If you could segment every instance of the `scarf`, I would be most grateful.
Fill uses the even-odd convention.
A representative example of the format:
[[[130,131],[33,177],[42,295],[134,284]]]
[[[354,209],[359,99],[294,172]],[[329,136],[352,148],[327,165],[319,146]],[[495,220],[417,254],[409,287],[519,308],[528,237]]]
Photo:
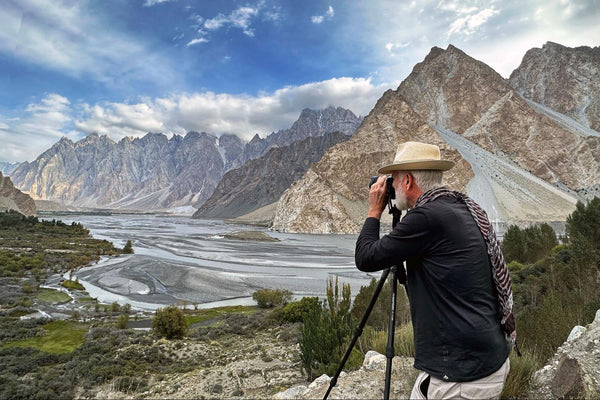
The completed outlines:
[[[444,187],[439,187],[430,190],[424,193],[418,198],[414,208],[421,206],[442,196],[451,196],[457,199],[466,205],[470,213],[474,219],[485,241],[490,262],[500,308],[502,314],[501,325],[505,333],[509,336],[518,356],[521,356],[517,344],[516,324],[513,312],[513,297],[511,281],[501,249],[494,230],[485,211],[473,200],[464,194],[455,191],[451,191]]]

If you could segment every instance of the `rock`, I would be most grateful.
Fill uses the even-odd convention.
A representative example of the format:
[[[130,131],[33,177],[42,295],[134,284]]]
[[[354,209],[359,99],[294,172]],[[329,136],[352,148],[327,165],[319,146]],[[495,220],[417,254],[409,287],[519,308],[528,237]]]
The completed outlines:
[[[573,341],[574,340],[580,337],[586,330],[586,328],[578,325],[574,327],[567,338],[567,342]]]
[[[36,211],[36,206],[34,200],[28,195],[22,192],[13,185],[13,183],[9,177],[4,177],[0,171],[0,211],[5,210],[15,210],[27,216],[35,215]]]
[[[341,373],[336,385],[330,392],[329,399],[356,399],[379,398],[383,397],[385,379],[386,357],[374,351],[368,351],[362,366],[359,370]],[[417,375],[418,371],[413,368],[414,359],[405,357],[394,357],[392,364],[392,373],[390,393],[390,398],[408,398]],[[329,388],[331,377],[322,374],[307,386],[296,387],[277,394],[274,398],[285,399],[309,399],[322,398]]]
[[[279,239],[273,237],[264,232],[260,231],[233,231],[235,232],[230,232],[222,234],[222,236],[228,239],[254,241],[275,242],[279,242]]]
[[[578,361],[565,355],[563,355],[558,364],[555,375],[551,384],[552,392],[555,397],[561,399],[580,398],[584,397],[585,391],[583,380],[581,367]]]
[[[342,132],[334,132],[316,137],[309,137],[286,146],[272,148],[261,158],[247,161],[241,168],[231,170],[225,174],[210,198],[203,203],[193,217],[198,218],[233,218],[241,216],[278,201],[282,193],[296,180],[302,177],[313,162],[319,161],[325,152],[332,146],[347,140],[349,136]]]
[[[590,324],[585,327],[575,327],[569,336],[570,338],[561,345],[554,356],[549,360],[548,364],[535,373],[531,390],[527,398],[600,398],[600,317]]]

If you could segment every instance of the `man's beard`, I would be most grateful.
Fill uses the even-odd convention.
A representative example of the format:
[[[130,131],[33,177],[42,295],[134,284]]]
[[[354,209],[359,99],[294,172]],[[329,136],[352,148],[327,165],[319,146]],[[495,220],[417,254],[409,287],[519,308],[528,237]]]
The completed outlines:
[[[408,201],[407,197],[402,191],[396,190],[395,193],[395,200],[394,198],[395,204],[397,209],[402,210],[408,210],[409,206],[408,205]]]

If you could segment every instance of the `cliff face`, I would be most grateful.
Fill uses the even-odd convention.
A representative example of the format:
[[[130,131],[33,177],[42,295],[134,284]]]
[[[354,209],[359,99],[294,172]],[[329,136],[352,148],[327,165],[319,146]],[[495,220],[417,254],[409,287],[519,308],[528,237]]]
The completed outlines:
[[[277,201],[283,192],[296,180],[302,177],[312,163],[318,161],[331,146],[346,140],[350,137],[343,132],[333,132],[319,137],[309,137],[301,141],[297,141],[288,146],[272,148],[263,157],[246,162],[243,167],[229,171],[225,174],[212,195],[198,210],[194,215],[194,218],[206,217],[211,218],[231,218],[240,216]]]
[[[142,138],[126,138],[116,143],[106,136],[91,135],[76,143],[64,138],[32,163],[21,164],[12,174],[17,185],[37,199],[49,200],[78,206],[144,209],[167,208],[206,199],[220,180],[228,160],[224,155],[229,154],[229,163],[233,157],[230,153],[241,147],[240,139],[226,146],[220,146],[216,137],[202,133],[190,132],[185,137],[175,136],[169,140],[165,135],[149,133]]]
[[[367,210],[368,183],[379,167],[392,159],[399,142],[410,140],[420,140],[439,145],[445,157],[456,161],[458,165],[446,178],[449,185],[463,189],[473,174],[468,164],[463,161],[459,154],[444,142],[439,135],[416,114],[398,93],[389,90],[383,96],[352,137],[347,141],[331,148],[318,163],[313,164],[302,179],[296,182],[284,193],[279,202],[273,224],[274,229],[292,232],[337,233],[358,232]]]
[[[254,159],[264,156],[271,148],[288,146],[296,141],[303,140],[309,137],[316,137],[332,132],[341,132],[347,135],[352,135],[360,124],[361,119],[352,113],[352,111],[339,107],[335,108],[331,106],[322,110],[303,109],[297,121],[293,124],[291,128],[272,133],[265,138],[261,138],[257,135],[245,146],[241,154],[233,163],[233,168],[238,168],[248,161]]]
[[[533,48],[526,53],[520,65],[511,75],[509,79],[512,87],[524,97],[571,118],[586,127],[600,132],[600,47],[585,47],[569,48],[556,43],[548,42],[541,48]]]
[[[14,186],[10,178],[3,176],[0,171],[0,210],[15,210],[27,216],[35,215],[36,211],[36,207],[33,199],[16,188]]]
[[[38,200],[49,200],[69,206],[115,208],[142,210],[164,209],[182,206],[200,206],[209,198],[225,173],[231,169],[264,154],[272,148],[289,146],[293,142],[311,137],[319,137],[328,132],[337,130],[350,135],[361,120],[348,110],[330,107],[324,110],[304,110],[292,128],[271,135],[264,139],[256,137],[246,145],[237,136],[225,135],[218,137],[204,133],[190,132],[183,137],[176,135],[170,138],[160,133],[149,133],[141,138],[126,138],[116,143],[107,136],[91,135],[75,143],[65,137],[31,163],[22,163],[11,175],[16,185]]]
[[[411,139],[440,145],[443,156],[457,160],[459,165],[445,174],[450,189],[465,191],[482,205],[492,220],[506,224],[514,223],[524,225],[539,221],[563,221],[572,211],[577,201],[600,195],[600,134],[567,115],[572,109],[550,100],[560,96],[561,89],[553,89],[546,93],[546,105],[524,98],[510,86],[524,93],[527,83],[520,83],[519,76],[532,76],[523,72],[512,74],[510,83],[485,64],[472,58],[452,45],[445,50],[434,47],[429,54],[400,85],[396,92],[387,91],[350,140],[333,148],[281,197],[273,225],[275,229],[297,232],[356,232],[366,214],[368,177],[380,166],[392,161],[397,144]],[[546,67],[535,67],[537,58],[528,53],[521,68],[549,75],[541,81],[543,86],[560,80],[565,70],[575,79],[580,70],[587,71],[583,81],[594,74],[597,56],[597,49],[549,50],[544,53]],[[574,85],[565,96],[578,99],[578,104],[587,104],[581,99],[590,99],[585,116],[591,125],[598,113],[593,111],[598,92],[593,82],[585,87]]]

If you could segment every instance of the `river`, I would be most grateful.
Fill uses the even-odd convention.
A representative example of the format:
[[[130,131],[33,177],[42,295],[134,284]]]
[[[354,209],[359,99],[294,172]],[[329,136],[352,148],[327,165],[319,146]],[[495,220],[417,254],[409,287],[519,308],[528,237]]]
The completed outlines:
[[[171,304],[186,304],[190,307],[204,308],[224,305],[255,304],[251,297],[256,290],[264,288],[289,290],[296,296],[325,296],[327,279],[331,277],[351,286],[352,296],[357,294],[360,286],[368,284],[372,277],[378,278],[379,274],[368,274],[358,271],[354,264],[354,248],[356,235],[313,235],[272,232],[264,228],[229,224],[219,220],[199,220],[177,216],[121,214],[103,215],[71,214],[54,214],[42,217],[60,219],[66,223],[79,222],[91,231],[94,238],[107,240],[122,248],[128,240],[132,241],[135,254],[116,257],[104,257],[96,264],[81,269],[74,274],[91,295],[104,303],[129,303],[134,309],[151,310]],[[260,230],[280,240],[276,242],[246,241],[224,238],[222,234],[239,230]]]

